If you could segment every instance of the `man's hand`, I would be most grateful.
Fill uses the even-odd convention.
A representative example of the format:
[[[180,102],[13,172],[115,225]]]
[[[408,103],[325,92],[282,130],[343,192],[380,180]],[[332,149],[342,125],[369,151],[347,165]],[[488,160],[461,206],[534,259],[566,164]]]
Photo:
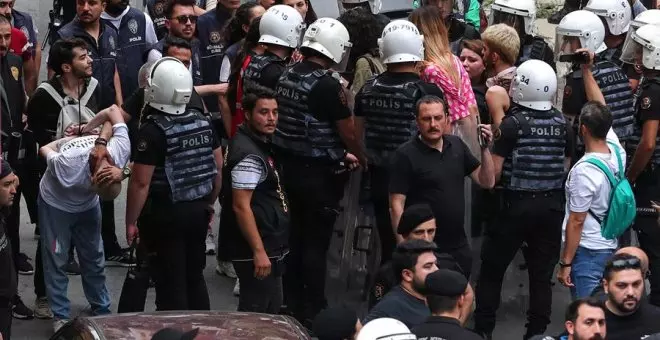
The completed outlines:
[[[113,183],[118,183],[124,180],[123,170],[115,166],[107,165],[99,170],[96,174],[94,180],[96,184],[101,186]]]
[[[269,258],[265,251],[266,250],[261,250],[254,253],[253,258],[255,270],[254,274],[255,278],[260,280],[264,279],[270,275],[271,271],[271,263]]]
[[[566,287],[573,287],[574,285],[571,281],[570,275],[571,271],[571,267],[560,267],[560,268],[557,273],[557,278],[560,283]]]
[[[352,171],[360,167],[360,162],[356,156],[350,153],[347,153],[344,159],[345,162],[350,171]]]
[[[137,228],[135,224],[127,224],[126,227],[126,238],[127,244],[131,245],[134,241],[135,242],[139,243],[139,233]]]
[[[589,69],[593,66],[595,57],[595,53],[585,48],[580,48],[575,51],[575,54],[584,54],[588,56],[587,61],[587,62],[581,65],[582,69]]]
[[[482,137],[487,145],[489,145],[492,143],[493,137],[492,129],[490,124],[479,124],[478,126]]]
[[[91,173],[95,173],[100,169],[101,160],[106,159],[109,163],[113,163],[109,153],[105,145],[97,144],[92,150],[89,157],[89,161],[90,169]]]

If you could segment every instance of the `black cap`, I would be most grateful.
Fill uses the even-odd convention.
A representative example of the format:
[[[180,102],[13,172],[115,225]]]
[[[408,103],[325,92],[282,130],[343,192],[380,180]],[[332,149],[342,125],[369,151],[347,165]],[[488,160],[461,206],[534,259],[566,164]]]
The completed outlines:
[[[193,340],[197,335],[199,331],[199,328],[192,329],[192,330],[185,333],[179,330],[171,328],[166,328],[158,331],[152,336],[151,340]]]
[[[433,212],[428,204],[415,204],[405,209],[402,215],[397,229],[397,233],[401,235],[407,235],[411,232],[417,227],[421,224],[435,218],[434,217]]]
[[[2,179],[4,178],[13,172],[13,171],[9,163],[9,162],[4,159],[2,159],[0,166],[0,179]]]
[[[426,293],[430,295],[435,295],[449,297],[459,296],[464,293],[467,288],[468,282],[464,275],[455,271],[447,269],[440,269],[427,275],[425,282]]]
[[[343,307],[330,307],[320,312],[315,318],[313,322],[313,331],[316,337],[320,340],[340,340],[348,338],[352,338],[356,330],[355,327],[358,319],[355,311],[349,308]]]

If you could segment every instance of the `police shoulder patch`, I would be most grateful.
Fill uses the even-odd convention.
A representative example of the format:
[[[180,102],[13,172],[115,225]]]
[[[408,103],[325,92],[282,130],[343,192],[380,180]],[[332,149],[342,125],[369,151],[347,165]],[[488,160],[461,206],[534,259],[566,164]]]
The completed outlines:
[[[638,64],[634,64],[634,71],[635,69],[636,73],[641,74],[643,73],[642,65]]]
[[[343,106],[348,106],[348,102],[347,99],[346,94],[343,88],[341,89],[340,89],[339,93],[338,93],[340,101]]]
[[[154,6],[154,11],[156,15],[162,15],[164,11],[164,6],[162,2],[156,2]]]
[[[382,298],[384,295],[384,288],[382,284],[376,284],[374,287],[374,296],[377,298]]]
[[[649,109],[651,106],[651,101],[650,97],[644,97],[643,99],[642,97],[641,108],[644,109]]]
[[[137,145],[137,150],[143,152],[147,150],[148,145],[146,140],[143,139],[139,141]]]

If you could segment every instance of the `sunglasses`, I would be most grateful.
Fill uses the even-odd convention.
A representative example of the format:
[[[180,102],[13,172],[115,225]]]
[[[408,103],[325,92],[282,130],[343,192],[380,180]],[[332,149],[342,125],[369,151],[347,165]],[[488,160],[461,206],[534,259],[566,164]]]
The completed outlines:
[[[181,15],[174,18],[179,22],[179,23],[184,24],[190,21],[191,24],[195,24],[197,21],[198,20],[198,16],[194,15]]]
[[[641,262],[640,260],[636,258],[631,258],[633,259],[618,260],[612,261],[610,267],[616,269],[637,269],[641,268]]]
[[[14,7],[13,6],[12,2],[0,2],[0,8],[4,8],[8,6],[10,7]]]

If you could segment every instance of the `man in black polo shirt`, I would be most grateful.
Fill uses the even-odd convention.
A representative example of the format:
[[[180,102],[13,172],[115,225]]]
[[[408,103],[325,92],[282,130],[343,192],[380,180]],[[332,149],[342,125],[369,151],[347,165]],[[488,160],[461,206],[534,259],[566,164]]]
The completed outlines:
[[[483,165],[474,157],[465,143],[457,136],[445,135],[449,122],[445,101],[436,96],[425,96],[417,102],[416,118],[420,136],[402,145],[396,152],[391,159],[390,196],[393,226],[396,230],[405,207],[418,203],[429,203],[437,220],[443,221],[436,233],[435,241],[438,246],[438,252],[450,254],[459,264],[468,279],[471,271],[472,255],[464,229],[464,177],[469,176],[483,188],[492,188],[495,180],[492,158],[487,146],[493,137],[489,125],[479,125],[484,141],[481,154]]]
[[[383,317],[393,318],[402,322],[410,328],[423,323],[430,314],[423,291],[425,279],[428,274],[438,270],[436,263],[437,259],[434,253],[436,246],[433,242],[421,240],[409,240],[398,245],[392,257],[393,272],[398,274],[400,283],[391,289],[375,307],[371,310],[362,323],[366,325],[369,321]]]
[[[419,340],[446,339],[478,340],[483,339],[473,332],[462,327],[462,320],[466,320],[471,312],[474,296],[471,292],[468,281],[463,274],[449,269],[440,269],[437,271],[429,274],[425,281],[427,303],[431,313],[431,315],[423,324],[419,325],[412,330]]]

